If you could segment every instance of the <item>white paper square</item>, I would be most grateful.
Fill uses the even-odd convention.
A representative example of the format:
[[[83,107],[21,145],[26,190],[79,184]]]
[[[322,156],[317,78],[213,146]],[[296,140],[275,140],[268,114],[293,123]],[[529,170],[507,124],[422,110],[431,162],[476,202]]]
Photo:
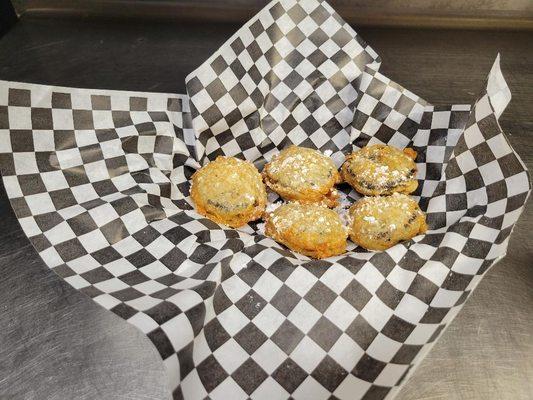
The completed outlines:
[[[120,258],[104,265],[105,269],[116,277],[121,276],[129,272],[136,270],[136,268],[127,260],[123,258]]]
[[[374,382],[377,385],[389,386],[392,384],[397,384],[399,380],[403,375],[406,371],[409,366],[407,365],[387,364],[380,374]]]
[[[90,255],[87,254],[77,258],[68,262],[68,267],[78,274],[82,274],[86,272],[91,271],[99,267],[100,267],[100,263],[99,263]]]
[[[291,398],[295,400],[307,400],[312,398],[314,400],[326,400],[331,398],[331,393],[325,389],[323,385],[318,382],[311,376],[307,376],[307,377],[297,388],[292,394]]]
[[[62,169],[66,169],[82,165],[83,163],[80,152],[78,148],[70,148],[72,149],[58,150],[55,153],[57,157],[59,164]]]
[[[153,256],[157,258],[161,258],[165,255],[171,250],[177,247],[165,237],[160,235],[157,239],[152,242],[145,247]]]
[[[73,114],[72,110],[68,109],[52,109],[52,113],[53,129],[56,130],[74,130]]]
[[[255,400],[264,400],[281,399],[286,398],[290,395],[284,388],[271,377],[267,377],[267,379],[261,383],[257,389],[251,394],[251,398]]]
[[[344,331],[348,327],[358,314],[357,310],[345,300],[341,297],[336,297],[335,299],[328,308],[325,312],[324,315],[330,320],[338,327]]]
[[[145,228],[147,225],[146,218],[145,220],[144,215],[140,209],[135,210],[122,216],[121,217],[122,221],[131,235],[138,231]]]
[[[108,159],[124,155],[124,153],[120,139],[113,139],[115,140],[104,141],[106,142],[101,142],[100,144],[104,158]]]
[[[490,114],[492,114],[492,108],[489,102],[488,97],[487,95],[484,95],[481,99],[477,101],[475,108],[475,115],[476,121],[480,121]]]
[[[366,351],[367,354],[373,358],[385,362],[390,362],[402,345],[402,343],[397,342],[380,333],[378,334]]]
[[[432,282],[439,286],[443,283],[446,277],[451,270],[441,262],[432,260],[428,260],[422,267],[418,272],[421,275],[425,277]]]
[[[64,263],[63,259],[61,258],[53,246],[40,252],[39,253],[39,254],[48,267],[53,268]]]
[[[362,399],[365,394],[371,386],[371,383],[362,380],[358,378],[351,374],[348,374],[342,382],[335,390],[333,394],[340,400],[358,400]]]
[[[449,308],[454,306],[462,295],[464,293],[461,291],[455,291],[447,290],[440,287],[430,304],[432,307]]]
[[[215,357],[222,367],[230,374],[231,374],[241,365],[248,359],[248,355],[236,341],[232,338],[231,338],[223,344],[218,348],[213,353]]]
[[[373,296],[364,307],[361,312],[361,314],[370,325],[379,332],[383,328],[393,314],[392,310],[387,307],[380,299],[375,296]]]
[[[250,289],[247,284],[242,281],[237,275],[233,275],[224,281],[221,285],[221,287],[228,298],[234,303],[238,302]]]
[[[167,286],[153,280],[149,280],[133,286],[135,289],[142,293],[146,295],[149,295],[157,292],[166,288],[167,288]]]
[[[302,297],[306,294],[313,285],[317,282],[317,278],[310,272],[306,269],[302,267],[298,266],[294,270],[285,283],[289,287]]]
[[[457,273],[472,275],[476,274],[479,270],[484,260],[482,259],[469,257],[463,254],[459,254],[458,258],[456,259],[454,263],[451,267],[451,270]]]
[[[143,296],[138,298],[131,300],[125,302],[126,304],[135,309],[141,311],[145,311],[157,305],[162,302],[162,300],[153,298],[154,297],[147,296]]]
[[[321,276],[321,282],[323,283],[335,292],[335,293],[340,294],[353,279],[353,274],[344,267],[338,264],[335,264],[327,268],[326,272]]]
[[[4,176],[3,179],[4,179],[4,183],[5,189],[10,199],[16,198],[23,197],[23,195],[17,176]]]
[[[54,134],[53,131],[47,130],[33,130],[33,140],[35,152],[36,151],[50,152],[55,150]]]
[[[205,398],[208,394],[199,378],[198,373],[194,369],[180,383],[180,387],[184,398],[189,399],[200,400]]]
[[[18,221],[22,228],[25,234],[30,238],[33,236],[43,233],[39,227],[35,221],[36,220],[32,217],[25,217],[23,218],[19,218]],[[5,179],[7,177],[4,177],[4,181]]]
[[[226,379],[216,387],[209,393],[209,398],[213,400],[224,400],[228,399],[241,400],[245,400],[249,398],[242,388],[230,377]]]
[[[142,312],[138,312],[127,320],[130,323],[135,326],[144,333],[147,334],[152,331],[158,328],[159,326],[152,318]]]
[[[103,307],[107,309],[111,309],[120,303],[120,301],[112,296],[108,294],[102,294],[92,299],[94,300]],[[69,279],[69,278],[64,279],[66,280]],[[71,278],[75,278],[73,277],[69,277]],[[81,277],[78,278],[82,279]]]
[[[116,278],[113,278],[108,280],[96,283],[94,285],[96,288],[106,293],[111,293],[119,291],[128,288],[129,286],[121,280]]]
[[[202,303],[204,301],[201,297],[196,291],[189,290],[179,292],[172,296],[167,299],[166,301],[170,302],[178,306],[182,311],[186,311],[197,305]]]
[[[223,328],[232,336],[236,334],[249,323],[249,320],[234,304],[217,316]],[[265,307],[259,315],[265,311]]]
[[[503,136],[497,135],[487,140],[487,143],[496,158],[500,158],[512,152],[512,150],[507,142]]]
[[[396,265],[386,278],[396,289],[406,292],[409,288],[412,282],[416,276],[416,272],[406,270]]]
[[[134,238],[129,236],[121,240],[113,245],[113,248],[119,252],[123,257],[125,257],[143,248]]]
[[[524,193],[528,190],[529,186],[527,172],[523,171],[518,174],[512,176],[505,179],[506,184],[507,188],[507,193],[509,197],[519,194]]]
[[[398,130],[402,125],[405,122],[406,118],[405,116],[392,109],[385,119],[384,124],[395,130]],[[395,146],[399,146],[398,142]],[[398,135],[399,137],[404,136],[402,135]]]
[[[64,278],[64,280],[76,289],[80,289],[91,285],[88,282],[80,276],[78,275],[74,275],[69,277]],[[93,299],[101,304],[102,304],[98,299],[103,296],[102,295],[95,298]]]
[[[482,176],[485,185],[489,185],[495,182],[497,182],[505,179],[500,167],[498,160],[495,160],[490,162],[479,167],[479,170]]]
[[[29,195],[25,197],[26,202],[32,214],[35,215],[43,214],[54,211],[55,207],[48,193],[38,193],[40,194]]]
[[[385,279],[375,266],[369,262],[366,262],[363,266],[355,275],[356,280],[362,284],[369,292],[374,293],[379,287]]]
[[[280,364],[286,360],[287,356],[281,349],[270,340],[267,340],[255,351],[251,357],[269,374],[271,374],[278,368]]]
[[[8,112],[9,126],[11,130],[21,129],[26,130],[32,130],[31,113],[31,107],[26,107],[10,106]]]
[[[416,345],[425,345],[435,332],[439,325],[437,324],[418,324],[415,328],[411,333],[407,339],[406,338],[405,344]]]
[[[35,154],[31,152],[16,152],[12,153],[14,161],[15,171],[17,175],[21,175],[28,174],[37,173],[39,172],[36,161]]]
[[[465,173],[477,168],[477,163],[472,154],[470,151],[466,151],[456,156],[456,160],[459,167],[462,172]]]
[[[406,293],[401,300],[394,312],[397,316],[401,318],[410,323],[415,324],[419,322],[426,312],[428,308],[428,305],[417,298],[411,295]]]
[[[46,236],[52,245],[56,245],[65,241],[75,238],[76,236],[70,227],[68,223],[64,221],[50,229],[46,232]]]
[[[326,352],[311,339],[307,336],[304,336],[303,338],[290,355],[290,358],[294,361],[309,374],[317,367],[320,362],[325,356]]]
[[[169,386],[172,391],[180,385],[177,379],[174,379],[174,377],[180,376],[180,365],[176,354],[172,354],[171,356],[163,360],[164,365],[166,370],[168,381]]]
[[[259,279],[253,286],[254,291],[260,295],[264,299],[269,302],[278,291],[283,283],[274,275],[267,270]]]
[[[431,127],[431,129],[446,129],[448,128],[451,115],[451,111],[435,111],[432,116]]]
[[[70,189],[75,198],[78,203],[84,203],[96,199],[100,197],[97,193],[94,188],[91,184],[84,184],[77,186],[72,186]]]
[[[108,170],[105,161],[101,160],[102,161],[98,161],[86,164],[84,166],[85,171],[88,178],[91,182],[97,182],[103,180],[109,179],[110,178]]]
[[[254,317],[253,322],[264,334],[271,337],[274,333],[285,320],[285,316],[282,314],[274,307],[270,304],[266,304],[266,306],[260,311],[258,315]]]
[[[328,354],[341,366],[348,371],[352,371],[355,366],[362,356],[364,355],[365,351],[358,346],[349,336],[343,333],[329,351]]]
[[[187,317],[184,313],[181,313],[161,325],[161,329],[163,330],[170,341],[173,347],[176,351],[180,350],[191,342],[194,338],[194,334],[191,326],[189,321]]]
[[[114,127],[114,124],[112,116],[112,112],[108,110],[94,110],[92,111],[93,115],[94,129],[109,129]]]

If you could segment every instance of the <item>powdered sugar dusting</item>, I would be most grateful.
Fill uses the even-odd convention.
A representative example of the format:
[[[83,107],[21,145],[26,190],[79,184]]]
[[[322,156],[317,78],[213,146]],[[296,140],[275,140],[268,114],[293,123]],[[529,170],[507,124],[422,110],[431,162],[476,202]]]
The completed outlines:
[[[378,145],[374,145],[363,148],[349,156],[347,167],[351,174],[361,181],[362,185],[380,188],[388,186],[396,186],[413,179],[416,172],[416,168],[412,159],[403,152],[393,147]]]
[[[323,185],[333,185],[338,174],[336,167],[332,160],[319,151],[304,147],[290,146],[283,150],[272,158],[271,162],[266,165],[263,172],[266,177],[265,183],[279,192],[280,188],[287,187],[294,191],[316,190]]]

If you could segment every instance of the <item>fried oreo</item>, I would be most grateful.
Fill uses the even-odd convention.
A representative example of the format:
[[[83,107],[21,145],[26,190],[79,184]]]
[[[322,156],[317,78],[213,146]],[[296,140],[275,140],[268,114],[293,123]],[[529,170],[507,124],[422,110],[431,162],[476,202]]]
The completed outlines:
[[[196,172],[192,176],[191,197],[199,213],[216,222],[233,227],[239,227],[260,218],[265,210],[267,199],[266,190],[259,172],[251,163],[232,157],[219,156],[216,160],[208,164]]]
[[[342,178],[361,194],[372,196],[379,195],[388,195],[394,193],[401,193],[408,194],[415,191],[418,185],[416,178],[417,167],[414,161],[417,154],[413,149],[407,148],[402,151],[391,146],[383,145],[371,145],[348,155],[341,169]]]
[[[315,204],[303,204],[295,202],[282,205],[266,217],[265,234],[294,251],[315,258],[323,258],[341,254],[346,251],[347,237],[347,231],[336,212],[323,206]]]
[[[357,202],[350,208],[349,213],[351,219],[349,236],[353,242],[369,250],[386,250],[401,241],[410,239],[415,236],[426,232],[427,228],[425,216],[416,202],[407,195],[395,193],[390,196],[365,197]]]
[[[340,175],[331,158],[316,150],[293,145],[283,150],[266,165],[263,171],[263,175],[266,185],[287,201],[298,201],[302,203],[322,203],[330,207],[337,206],[337,193],[333,186],[340,181]]]

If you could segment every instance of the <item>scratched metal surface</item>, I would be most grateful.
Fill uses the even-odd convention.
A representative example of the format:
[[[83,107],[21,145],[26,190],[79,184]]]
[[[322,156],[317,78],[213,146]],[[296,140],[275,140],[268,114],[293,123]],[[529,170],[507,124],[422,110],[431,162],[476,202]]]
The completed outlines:
[[[10,208],[4,190],[0,188],[0,392],[0,399],[168,399],[165,377],[156,351],[145,337],[119,318],[104,310],[69,286],[47,269],[24,236]],[[83,20],[49,20],[26,17],[0,41],[0,79],[16,80],[70,86],[183,93],[183,77],[217,48],[239,26],[217,24],[199,25]],[[511,239],[508,256],[489,272],[467,304],[399,395],[397,400],[524,400],[533,398],[533,247],[531,232],[533,228],[533,207],[529,204]],[[510,141],[532,171],[533,167],[533,33],[382,29],[367,28],[358,30],[383,58],[383,73],[434,103],[466,103],[482,84],[498,50],[503,54],[502,67],[515,97],[500,122],[510,135]]]

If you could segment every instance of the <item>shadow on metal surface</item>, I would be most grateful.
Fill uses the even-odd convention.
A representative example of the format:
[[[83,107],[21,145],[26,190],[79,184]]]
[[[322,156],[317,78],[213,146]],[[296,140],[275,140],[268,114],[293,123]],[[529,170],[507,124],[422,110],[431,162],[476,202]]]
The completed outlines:
[[[14,25],[17,20],[17,16],[10,0],[0,0],[0,38]]]
[[[331,4],[347,22],[360,26],[439,28],[533,30],[533,6],[522,6],[512,3],[488,3],[482,9],[472,4],[456,1],[444,6],[434,7],[430,3],[410,2],[404,5],[393,2],[370,2],[358,0],[330,0]],[[203,1],[193,0],[82,0],[28,0],[25,4],[25,13],[33,15],[72,17],[100,17],[121,18],[216,21],[221,22],[245,22],[269,2],[268,0],[207,0]]]

